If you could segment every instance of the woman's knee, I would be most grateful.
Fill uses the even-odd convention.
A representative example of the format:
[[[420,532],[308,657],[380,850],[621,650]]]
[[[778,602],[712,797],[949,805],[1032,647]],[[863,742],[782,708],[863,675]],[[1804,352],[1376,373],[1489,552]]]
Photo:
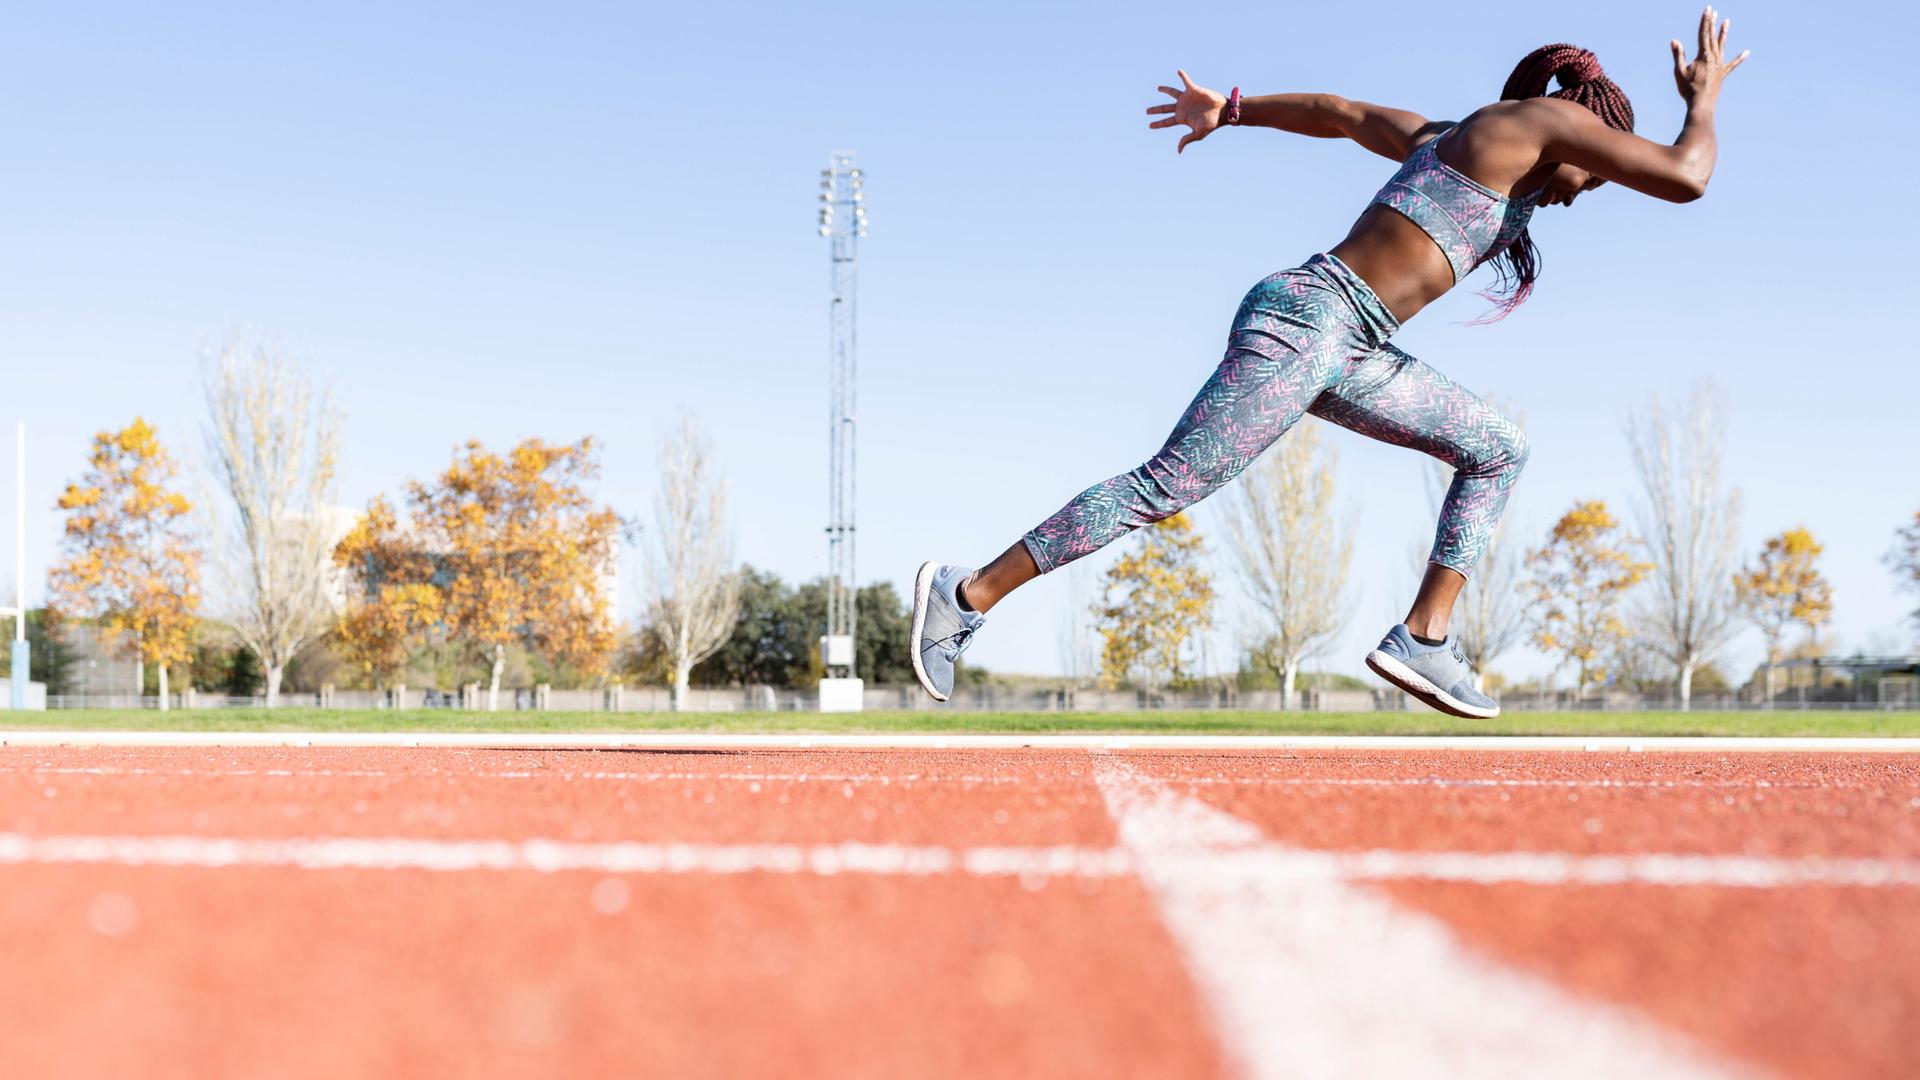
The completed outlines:
[[[1524,432],[1519,426],[1503,416],[1494,413],[1470,444],[1461,447],[1461,459],[1455,464],[1458,471],[1473,476],[1517,475],[1525,466],[1530,456],[1530,444]]]
[[[1125,475],[1137,501],[1140,518],[1148,524],[1171,516],[1202,500],[1231,480],[1235,472],[1223,462],[1195,461],[1184,455],[1163,451]]]

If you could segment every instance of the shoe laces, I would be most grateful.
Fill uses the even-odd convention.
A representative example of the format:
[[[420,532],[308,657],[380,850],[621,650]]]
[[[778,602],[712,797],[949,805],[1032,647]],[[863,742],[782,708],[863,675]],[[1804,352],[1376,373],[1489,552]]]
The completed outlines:
[[[932,642],[936,647],[940,647],[950,650],[951,654],[956,656],[964,650],[977,628],[973,627],[962,627],[946,637]]]

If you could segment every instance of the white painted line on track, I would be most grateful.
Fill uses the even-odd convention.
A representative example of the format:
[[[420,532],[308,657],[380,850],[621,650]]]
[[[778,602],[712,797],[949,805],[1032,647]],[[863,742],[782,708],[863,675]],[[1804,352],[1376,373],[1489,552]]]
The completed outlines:
[[[274,867],[313,870],[559,871],[593,870],[605,873],[729,874],[754,872],[925,876],[935,874],[1102,878],[1134,873],[1144,861],[1131,847],[995,846],[967,848],[889,844],[734,844],[374,837],[260,838],[207,836],[59,835],[0,833],[0,865],[83,863],[207,868]],[[1152,854],[1153,864],[1190,881],[1255,879],[1301,883],[1420,881],[1545,885],[1704,887],[1755,889],[1795,887],[1920,888],[1920,859],[1676,854],[1583,855],[1549,852],[1312,851],[1249,843],[1200,845]],[[1237,821],[1192,800],[1171,796],[1216,816]]]
[[[1132,873],[1132,860],[1121,849],[1058,847],[983,847],[967,848],[851,843],[811,845],[778,844],[586,843],[546,840],[442,840],[395,838],[262,839],[182,836],[38,836],[0,832],[0,864],[95,864],[216,869],[242,867],[326,870],[531,871],[537,872],[590,871],[611,874],[728,874],[760,873],[838,875],[1104,878]]]
[[[0,730],[0,747],[85,746],[112,747],[310,747],[658,750],[689,749],[944,749],[1243,750],[1316,749],[1343,750],[1539,750],[1601,752],[1687,751],[1726,752],[1887,752],[1920,754],[1920,738],[1864,737],[1706,737],[1241,735],[1130,735],[1121,740],[1110,734],[716,734],[657,732],[558,734],[524,733],[307,733]]]
[[[1224,1046],[1248,1075],[1257,1077],[1522,1076],[1660,1078],[1738,1073],[1633,1013],[1575,997],[1547,981],[1499,966],[1462,946],[1443,923],[1299,860],[1300,853],[1268,841],[1258,828],[1143,776],[1121,758],[1104,758],[1095,776],[1121,834],[1212,1011]]]

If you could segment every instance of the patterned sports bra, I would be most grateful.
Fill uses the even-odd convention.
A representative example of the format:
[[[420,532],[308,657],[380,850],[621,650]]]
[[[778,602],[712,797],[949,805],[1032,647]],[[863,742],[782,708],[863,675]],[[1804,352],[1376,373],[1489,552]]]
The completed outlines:
[[[1513,200],[1475,181],[1437,158],[1436,146],[1456,128],[1452,128],[1418,147],[1372,200],[1404,215],[1432,238],[1450,262],[1456,283],[1483,262],[1503,252],[1526,226],[1536,205],[1534,193]]]

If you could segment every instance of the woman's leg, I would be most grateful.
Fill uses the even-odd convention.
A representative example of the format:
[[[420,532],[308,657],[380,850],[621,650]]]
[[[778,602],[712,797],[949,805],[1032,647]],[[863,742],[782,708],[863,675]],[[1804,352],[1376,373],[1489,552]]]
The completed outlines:
[[[1518,426],[1449,378],[1389,344],[1353,366],[1344,380],[1323,392],[1311,407],[1312,414],[1378,440],[1421,450],[1454,467],[1455,474],[1443,503],[1427,571],[1406,622],[1413,635],[1435,641],[1445,638],[1451,610],[1464,582],[1485,549],[1530,451]]]
[[[1143,465],[1090,487],[972,576],[960,587],[959,598],[972,610],[985,612],[1020,584],[1093,552],[1135,529],[1162,520],[1199,501],[1228,483],[1300,418],[1309,406],[1369,348],[1358,336],[1341,296],[1304,271],[1285,271],[1257,285],[1240,307],[1225,357],[1185,411],[1161,449]]]

